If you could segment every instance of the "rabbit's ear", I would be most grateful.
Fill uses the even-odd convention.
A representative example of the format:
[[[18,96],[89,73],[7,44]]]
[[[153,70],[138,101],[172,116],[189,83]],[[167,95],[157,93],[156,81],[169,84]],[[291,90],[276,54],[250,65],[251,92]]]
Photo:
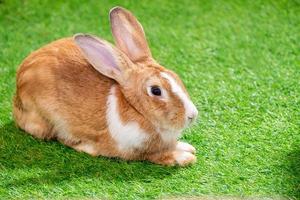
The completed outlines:
[[[119,51],[107,42],[96,37],[90,35],[84,34],[76,34],[74,37],[74,41],[79,47],[84,56],[94,68],[102,74],[119,82],[123,79],[123,75],[125,70],[130,67],[129,59]]]
[[[127,55],[132,62],[140,62],[145,61],[152,58],[152,56],[144,33],[143,28],[134,15],[127,10],[120,7],[116,7],[110,10],[110,20],[112,32],[115,40],[116,46]]]

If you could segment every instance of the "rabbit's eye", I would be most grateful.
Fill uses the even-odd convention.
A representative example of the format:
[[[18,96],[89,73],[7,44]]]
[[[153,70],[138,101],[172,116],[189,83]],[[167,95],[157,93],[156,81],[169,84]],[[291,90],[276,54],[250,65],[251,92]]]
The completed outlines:
[[[152,86],[151,89],[151,93],[156,96],[161,96],[161,89],[157,86]]]

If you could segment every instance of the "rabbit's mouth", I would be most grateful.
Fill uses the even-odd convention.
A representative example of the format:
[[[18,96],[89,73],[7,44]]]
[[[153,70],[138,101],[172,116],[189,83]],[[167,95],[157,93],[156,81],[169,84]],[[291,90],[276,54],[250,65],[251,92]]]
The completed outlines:
[[[188,116],[186,120],[185,127],[183,128],[187,128],[193,125],[197,122],[198,116],[198,110],[197,113],[191,116]]]

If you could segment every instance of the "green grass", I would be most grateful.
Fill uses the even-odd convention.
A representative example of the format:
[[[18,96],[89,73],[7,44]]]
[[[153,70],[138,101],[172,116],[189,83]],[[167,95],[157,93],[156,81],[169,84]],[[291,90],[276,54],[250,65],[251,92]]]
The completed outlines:
[[[154,198],[168,196],[228,195],[233,196],[283,196],[300,200],[300,28],[300,0],[216,1],[127,1],[73,1],[0,0],[0,199],[11,198],[27,199],[32,198],[99,198],[126,199]],[[154,57],[162,64],[175,71],[181,76],[200,112],[200,122],[190,129],[186,130],[183,139],[196,147],[198,161],[195,165],[185,168],[159,166],[146,162],[128,162],[115,159],[101,158],[94,158],[66,147],[55,141],[45,142],[34,138],[17,129],[14,125],[11,112],[11,100],[15,90],[15,75],[18,65],[30,52],[51,41],[80,32],[96,34],[112,42],[108,19],[108,10],[116,5],[120,5],[132,10],[144,26]]]

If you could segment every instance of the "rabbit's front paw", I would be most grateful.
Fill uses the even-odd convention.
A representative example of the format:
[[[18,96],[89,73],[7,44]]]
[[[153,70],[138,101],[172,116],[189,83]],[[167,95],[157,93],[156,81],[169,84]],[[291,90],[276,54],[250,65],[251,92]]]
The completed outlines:
[[[196,161],[196,156],[191,153],[191,152],[179,150],[180,151],[176,150],[178,151],[174,151],[173,154],[174,158],[176,162],[179,166],[184,166],[195,163]]]
[[[196,156],[194,155],[190,152],[177,149],[173,151],[162,152],[150,155],[149,156],[147,159],[148,160],[155,163],[163,165],[172,166],[177,165],[182,166],[186,166],[188,165],[196,162]]]
[[[191,145],[187,143],[183,142],[177,142],[176,148],[177,149],[175,150],[188,152],[194,154],[196,153],[196,149]]]

